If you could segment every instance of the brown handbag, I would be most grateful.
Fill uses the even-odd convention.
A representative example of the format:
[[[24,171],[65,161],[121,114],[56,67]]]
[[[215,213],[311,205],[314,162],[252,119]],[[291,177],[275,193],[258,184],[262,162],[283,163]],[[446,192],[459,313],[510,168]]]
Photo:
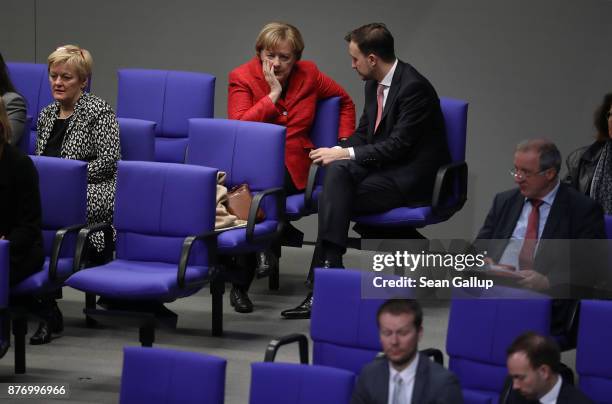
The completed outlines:
[[[227,194],[228,202],[228,212],[233,215],[242,220],[248,220],[248,216],[252,200],[253,200],[248,184],[235,185]],[[265,214],[261,207],[257,210],[256,219],[257,224],[265,219]]]

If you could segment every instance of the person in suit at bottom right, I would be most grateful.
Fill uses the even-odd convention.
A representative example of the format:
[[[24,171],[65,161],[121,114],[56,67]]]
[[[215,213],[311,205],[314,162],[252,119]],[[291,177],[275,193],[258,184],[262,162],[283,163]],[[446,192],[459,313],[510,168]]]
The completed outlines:
[[[377,320],[382,348],[385,355],[377,358],[363,368],[358,378],[350,404],[463,404],[462,393],[457,379],[451,372],[418,352],[418,343],[423,333],[423,313],[418,301],[411,299],[391,299],[382,304],[377,313]]]
[[[500,400],[500,404],[595,404],[574,386],[563,379],[560,373],[561,365],[559,348],[551,338],[536,334],[532,332],[528,332],[516,338],[507,351],[507,366],[509,375],[512,382],[512,389],[508,383]]]

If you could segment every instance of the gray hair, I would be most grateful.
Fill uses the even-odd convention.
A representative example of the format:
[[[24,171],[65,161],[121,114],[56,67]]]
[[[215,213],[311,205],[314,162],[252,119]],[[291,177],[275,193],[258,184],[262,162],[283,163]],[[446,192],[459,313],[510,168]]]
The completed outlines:
[[[561,167],[562,159],[560,151],[554,143],[548,139],[544,138],[537,138],[535,139],[530,139],[522,141],[516,146],[515,152],[523,152],[536,151],[539,155],[539,167],[540,171],[544,171],[553,167],[557,175],[559,174]]]

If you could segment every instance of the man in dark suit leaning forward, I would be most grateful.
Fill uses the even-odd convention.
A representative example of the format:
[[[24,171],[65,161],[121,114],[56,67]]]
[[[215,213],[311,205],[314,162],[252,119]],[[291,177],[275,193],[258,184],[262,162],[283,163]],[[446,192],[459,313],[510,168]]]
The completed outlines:
[[[352,60],[352,67],[365,82],[365,100],[364,109],[355,133],[339,146],[314,150],[310,154],[312,161],[326,167],[323,191],[319,199],[319,213],[317,246],[313,260],[313,266],[342,267],[342,257],[346,250],[350,220],[353,215],[378,213],[401,206],[415,206],[429,204],[438,168],[450,161],[443,117],[438,97],[430,82],[410,65],[397,59],[395,55],[393,37],[384,24],[373,23],[355,29],[345,37]],[[283,311],[282,315],[287,318],[309,318],[312,299],[311,293],[297,308]]]
[[[422,321],[423,315],[421,308],[416,300],[408,299],[393,299],[386,302],[378,309],[377,318],[381,343],[385,356],[377,358],[363,368],[358,378],[351,401],[352,404],[427,404],[431,403],[442,404],[462,404],[463,398],[459,384],[455,376],[448,370],[418,352],[418,343],[423,333]]]
[[[527,332],[517,338],[507,350],[507,366],[510,379],[504,389],[500,402],[502,404],[546,404],[550,403],[563,404],[595,404],[588,398],[579,390],[567,381],[563,379],[560,373],[561,365],[559,349],[554,341],[549,337],[545,337],[531,332]]]

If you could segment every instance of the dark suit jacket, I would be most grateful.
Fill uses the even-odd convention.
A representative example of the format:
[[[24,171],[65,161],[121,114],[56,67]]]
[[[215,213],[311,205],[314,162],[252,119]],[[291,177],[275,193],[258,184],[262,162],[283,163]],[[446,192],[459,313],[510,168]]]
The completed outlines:
[[[562,385],[559,395],[557,399],[557,404],[596,404],[591,400],[582,393],[582,392],[572,385],[564,382]],[[510,390],[508,397],[506,399],[500,398],[500,404],[539,404],[539,400],[527,400],[518,392],[514,390]]]
[[[10,283],[15,284],[32,274],[40,270],[44,259],[41,229],[42,216],[38,180],[38,174],[31,160],[12,145],[5,145],[0,160],[0,234],[10,241]]]
[[[606,239],[603,210],[599,204],[565,184],[561,183],[549,213],[534,260],[535,270],[547,276],[552,287],[571,284],[577,286],[594,286],[606,281],[605,266],[586,264],[596,256],[594,248],[584,252],[586,246],[580,241],[569,240]],[[487,248],[488,255],[496,261],[500,259],[507,243],[489,243],[487,247],[483,245],[482,240],[500,239],[509,240],[523,208],[525,198],[517,188],[496,195],[492,206],[478,235],[480,250]],[[592,244],[595,248],[604,246]],[[567,261],[569,252],[571,261]],[[603,258],[597,255],[598,260]]]
[[[463,396],[458,381],[452,373],[420,353],[412,398],[412,404],[463,404]],[[386,358],[377,358],[362,369],[353,392],[351,404],[387,404],[389,391],[389,364]]]
[[[436,174],[439,167],[450,162],[444,122],[438,97],[433,87],[428,80],[408,64],[398,60],[379,126],[374,133],[377,110],[377,101],[376,92],[378,83],[372,79],[365,83],[365,100],[364,109],[355,133],[342,144],[343,147],[354,147],[356,161],[366,166],[381,169],[392,178],[408,201],[417,202],[429,202],[431,197]]]

